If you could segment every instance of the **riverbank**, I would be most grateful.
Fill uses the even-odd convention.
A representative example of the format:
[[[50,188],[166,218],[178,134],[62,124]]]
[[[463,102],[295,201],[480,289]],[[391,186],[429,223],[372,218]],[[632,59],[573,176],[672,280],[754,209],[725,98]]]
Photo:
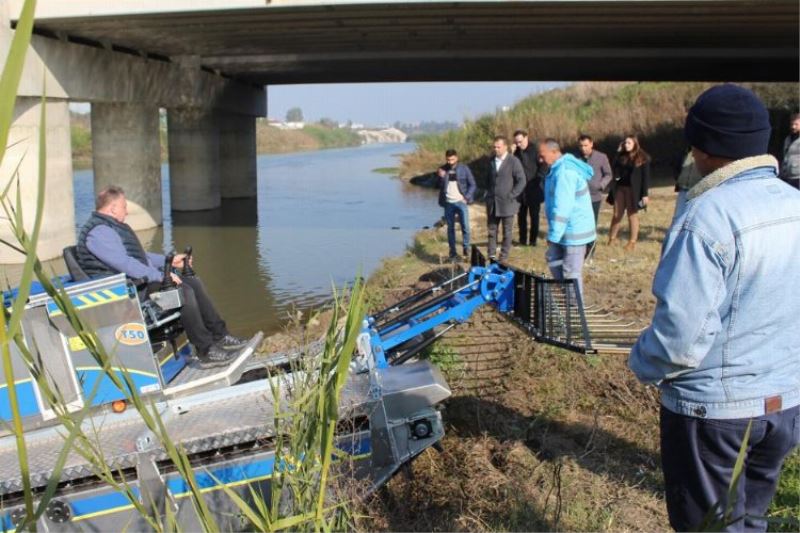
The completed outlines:
[[[412,479],[399,475],[368,501],[356,505],[359,531],[541,530],[546,531],[668,531],[659,456],[657,391],[641,385],[627,368],[625,355],[604,355],[587,357],[538,343],[491,309],[483,309],[430,348],[427,356],[444,370],[454,395],[444,404],[445,435],[442,453],[429,449],[411,464]],[[600,235],[594,263],[585,269],[588,302],[642,327],[649,322],[655,302],[649,290],[662,242],[672,214],[675,194],[668,185],[651,189],[651,206],[642,216],[639,245],[634,253],[625,253],[621,246],[605,245],[612,210],[605,204],[600,213]],[[387,260],[368,280],[370,311],[378,310],[461,271],[467,263],[449,263],[445,227],[420,231],[406,253]],[[785,471],[772,512],[785,516],[800,516],[800,455],[796,452]],[[543,246],[532,248],[515,246],[510,257],[511,264],[536,272],[546,272]],[[486,246],[484,206],[473,205],[469,211],[474,242]],[[325,316],[321,314],[310,327],[311,336],[323,330]]]

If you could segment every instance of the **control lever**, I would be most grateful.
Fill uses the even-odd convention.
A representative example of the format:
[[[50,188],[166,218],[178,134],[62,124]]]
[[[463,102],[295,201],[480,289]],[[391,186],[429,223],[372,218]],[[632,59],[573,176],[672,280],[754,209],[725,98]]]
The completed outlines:
[[[196,276],[195,272],[191,266],[190,263],[192,255],[192,246],[187,246],[184,251],[185,255],[184,262],[181,275],[184,278],[194,277]]]
[[[177,286],[175,282],[173,281],[171,276],[172,270],[172,264],[175,255],[174,252],[171,252],[166,255],[164,265],[164,274],[160,290],[164,291],[176,288]]]

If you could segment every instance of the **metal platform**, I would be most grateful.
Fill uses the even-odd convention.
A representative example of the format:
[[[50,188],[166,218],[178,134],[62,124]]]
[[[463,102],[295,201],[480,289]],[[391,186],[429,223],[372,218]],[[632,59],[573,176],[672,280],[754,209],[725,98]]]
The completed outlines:
[[[247,443],[252,443],[273,437],[274,400],[267,380],[260,380],[249,383],[193,395],[192,397],[157,403],[154,407],[159,414],[171,439],[185,450],[190,457],[205,452]],[[112,472],[136,467],[140,453],[148,453],[156,462],[168,458],[135,409],[121,414],[108,413],[103,419],[96,417],[85,422],[83,429],[87,435],[103,435],[92,444],[97,445]],[[34,488],[46,485],[53,472],[65,438],[63,428],[50,428],[25,434],[32,484]],[[7,438],[0,441],[0,498],[23,490],[15,439]],[[340,411],[343,417],[357,416],[369,400],[369,375],[352,375],[343,392]],[[64,465],[61,477],[61,484],[95,477],[94,469],[88,461],[78,453],[71,450]]]
[[[203,369],[196,359],[191,360],[163,391],[167,397],[179,397],[234,384],[238,381],[247,367],[246,364],[263,340],[263,333],[260,332],[253,337],[248,342],[238,353],[235,359],[228,366]]]

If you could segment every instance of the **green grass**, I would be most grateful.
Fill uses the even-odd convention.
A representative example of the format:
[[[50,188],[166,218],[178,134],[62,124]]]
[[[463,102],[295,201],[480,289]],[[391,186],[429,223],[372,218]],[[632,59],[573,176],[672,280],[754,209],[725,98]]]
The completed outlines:
[[[392,175],[398,175],[400,171],[399,167],[379,167],[371,170],[374,173]]]
[[[361,144],[361,138],[357,133],[349,129],[331,128],[314,124],[309,124],[304,127],[302,131],[317,140],[321,148],[332,148],[357,146]]]
[[[439,367],[441,371],[448,375],[463,369],[463,362],[459,354],[451,347],[442,341],[437,341],[426,350],[422,358],[426,358],[432,363]]]
[[[800,481],[800,449],[796,449],[787,459],[782,470],[777,491],[769,510],[768,516],[785,520],[783,523],[771,523],[769,530],[774,531],[797,532],[800,528]]]

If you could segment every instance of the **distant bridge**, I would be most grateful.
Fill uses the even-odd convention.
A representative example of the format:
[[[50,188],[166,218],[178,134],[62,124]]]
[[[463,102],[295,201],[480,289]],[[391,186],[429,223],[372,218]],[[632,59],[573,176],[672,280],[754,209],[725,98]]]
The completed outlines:
[[[48,95],[49,180],[48,202],[67,206],[72,196],[67,101],[91,101],[95,184],[121,183],[134,201],[131,223],[136,229],[161,223],[158,109],[167,108],[173,210],[214,209],[224,197],[255,195],[255,117],[266,115],[265,84],[397,81],[618,80],[799,81],[799,4],[797,0],[618,0],[507,1],[241,0],[38,0],[34,38],[22,82],[11,140],[36,139],[38,96]],[[45,223],[40,253],[52,257],[73,239],[71,210],[65,208]],[[23,0],[0,0],[0,49],[7,49]],[[1,187],[18,161],[11,152],[0,176]],[[34,156],[20,170],[22,176],[36,176]],[[0,262],[15,259],[0,251]],[[21,154],[28,146],[20,142],[15,151]]]

